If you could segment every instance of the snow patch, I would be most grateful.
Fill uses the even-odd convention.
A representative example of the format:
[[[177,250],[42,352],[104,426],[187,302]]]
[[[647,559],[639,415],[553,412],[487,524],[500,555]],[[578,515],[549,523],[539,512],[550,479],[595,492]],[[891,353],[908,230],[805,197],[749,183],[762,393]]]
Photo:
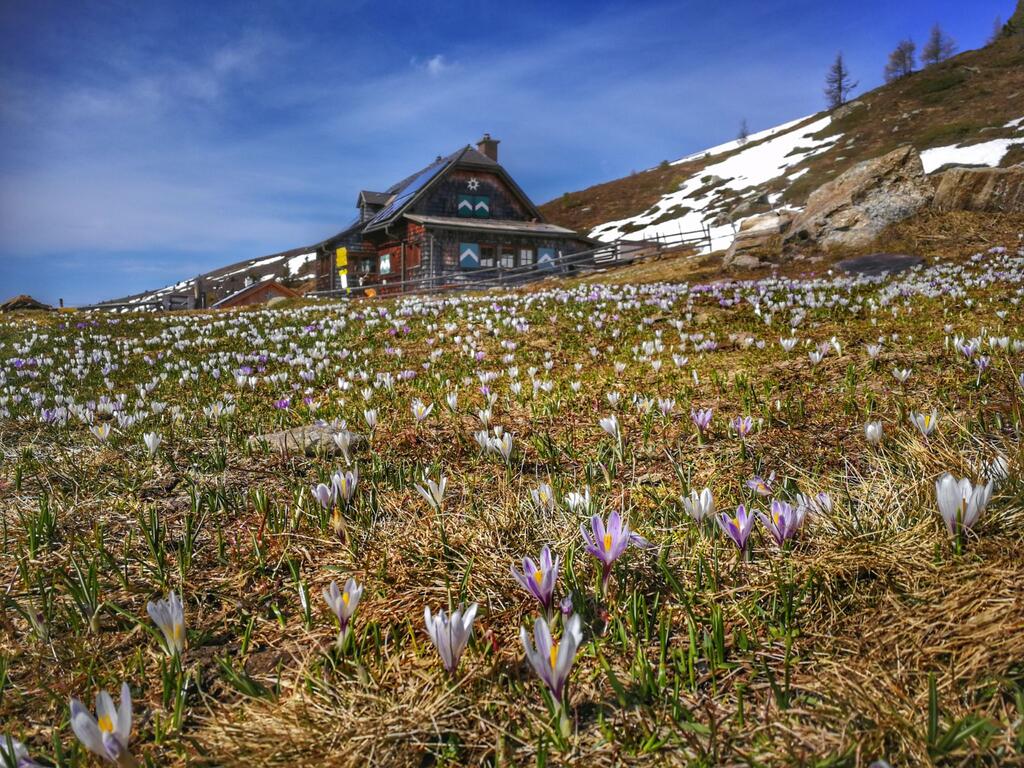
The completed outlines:
[[[757,144],[757,133],[744,143],[734,142],[707,151],[715,155],[723,146],[739,150],[719,162],[706,166],[681,184],[678,191],[665,195],[650,209],[637,216],[600,225],[590,232],[591,237],[610,239],[642,239],[667,238],[688,232],[707,231],[713,251],[725,247],[731,242],[740,222],[715,224],[716,219],[736,202],[732,192],[744,192],[784,175],[788,169],[830,148],[841,138],[841,134],[818,139],[813,136],[831,125],[831,118],[827,116],[795,129],[803,121],[794,121],[762,133],[768,137]],[[676,216],[673,210],[691,209]],[[699,153],[689,158],[701,157],[708,153]]]
[[[316,259],[316,252],[301,254],[293,257],[287,260],[286,264],[289,276],[296,276],[305,265]]]
[[[997,167],[1011,146],[1024,144],[1023,139],[995,139],[987,142],[965,146],[954,145],[929,149],[921,152],[921,159],[926,173],[931,173],[946,164]]]

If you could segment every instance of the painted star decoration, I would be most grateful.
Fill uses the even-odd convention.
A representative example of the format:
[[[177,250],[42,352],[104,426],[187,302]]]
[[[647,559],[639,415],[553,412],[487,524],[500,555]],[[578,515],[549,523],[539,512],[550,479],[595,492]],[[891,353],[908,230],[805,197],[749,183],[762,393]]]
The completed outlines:
[[[480,183],[474,176],[467,182],[467,188],[471,191],[475,191],[480,187]]]

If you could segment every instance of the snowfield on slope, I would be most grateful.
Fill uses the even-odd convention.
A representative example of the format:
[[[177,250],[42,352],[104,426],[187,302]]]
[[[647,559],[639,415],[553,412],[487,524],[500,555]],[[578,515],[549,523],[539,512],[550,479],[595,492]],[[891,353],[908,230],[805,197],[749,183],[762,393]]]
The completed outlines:
[[[744,192],[786,175],[786,171],[807,159],[831,148],[843,135],[838,134],[819,139],[813,136],[831,125],[831,118],[827,116],[809,123],[807,117],[751,136],[746,142],[735,141],[684,158],[677,163],[730,151],[735,153],[721,161],[707,166],[682,183],[679,189],[662,197],[660,201],[640,215],[599,225],[589,235],[602,240],[663,238],[706,229],[710,231],[713,250],[729,246],[742,220],[716,225],[715,220],[738,202],[730,195],[723,196],[723,192]],[[792,181],[802,174],[796,173],[789,177]]]

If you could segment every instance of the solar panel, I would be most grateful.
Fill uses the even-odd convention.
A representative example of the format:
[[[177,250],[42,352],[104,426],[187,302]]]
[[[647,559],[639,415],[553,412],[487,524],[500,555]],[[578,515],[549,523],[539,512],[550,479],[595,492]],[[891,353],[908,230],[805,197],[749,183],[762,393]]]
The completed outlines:
[[[414,177],[402,188],[396,192],[394,200],[372,218],[366,226],[369,227],[388,219],[404,206],[407,202],[425,186],[436,177],[439,171],[446,167],[448,160],[442,159],[429,166]]]

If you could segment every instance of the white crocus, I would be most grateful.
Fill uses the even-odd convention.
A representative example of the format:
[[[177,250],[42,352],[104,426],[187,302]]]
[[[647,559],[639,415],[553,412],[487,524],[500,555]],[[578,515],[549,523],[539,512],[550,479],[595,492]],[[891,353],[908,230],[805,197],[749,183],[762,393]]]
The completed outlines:
[[[437,482],[428,478],[424,478],[425,486],[416,484],[415,488],[419,494],[423,497],[432,508],[440,510],[442,506],[448,479],[442,474]]]
[[[864,426],[865,439],[870,445],[875,446],[879,445],[883,436],[883,426],[881,421],[869,421]]]
[[[915,426],[924,437],[930,436],[935,429],[938,419],[937,409],[933,409],[930,414],[911,412],[910,417],[911,423]]]
[[[939,511],[951,536],[957,537],[961,532],[971,529],[984,511],[991,497],[993,481],[974,487],[968,478],[957,481],[950,473],[944,473],[936,482],[936,494]]]
[[[163,634],[165,652],[170,656],[180,655],[184,652],[186,637],[183,604],[173,590],[167,599],[147,602],[147,613]]]
[[[155,432],[148,432],[143,434],[143,440],[151,457],[155,455],[162,441],[162,438],[160,434]]]
[[[120,707],[115,708],[112,698],[106,691],[101,691],[96,697],[96,717],[92,716],[83,704],[76,698],[71,698],[71,727],[75,734],[86,749],[98,756],[124,768],[138,764],[127,750],[130,736],[132,720],[132,700],[130,690],[127,683],[122,683]]]
[[[472,627],[477,611],[478,605],[474,603],[464,610],[461,606],[448,617],[443,609],[433,616],[428,606],[424,610],[424,616],[427,632],[437,650],[448,673],[453,676],[472,633]]]
[[[712,493],[709,488],[705,488],[698,493],[696,490],[691,490],[689,497],[684,497],[682,501],[684,508],[689,515],[698,523],[714,515],[715,505]]]

